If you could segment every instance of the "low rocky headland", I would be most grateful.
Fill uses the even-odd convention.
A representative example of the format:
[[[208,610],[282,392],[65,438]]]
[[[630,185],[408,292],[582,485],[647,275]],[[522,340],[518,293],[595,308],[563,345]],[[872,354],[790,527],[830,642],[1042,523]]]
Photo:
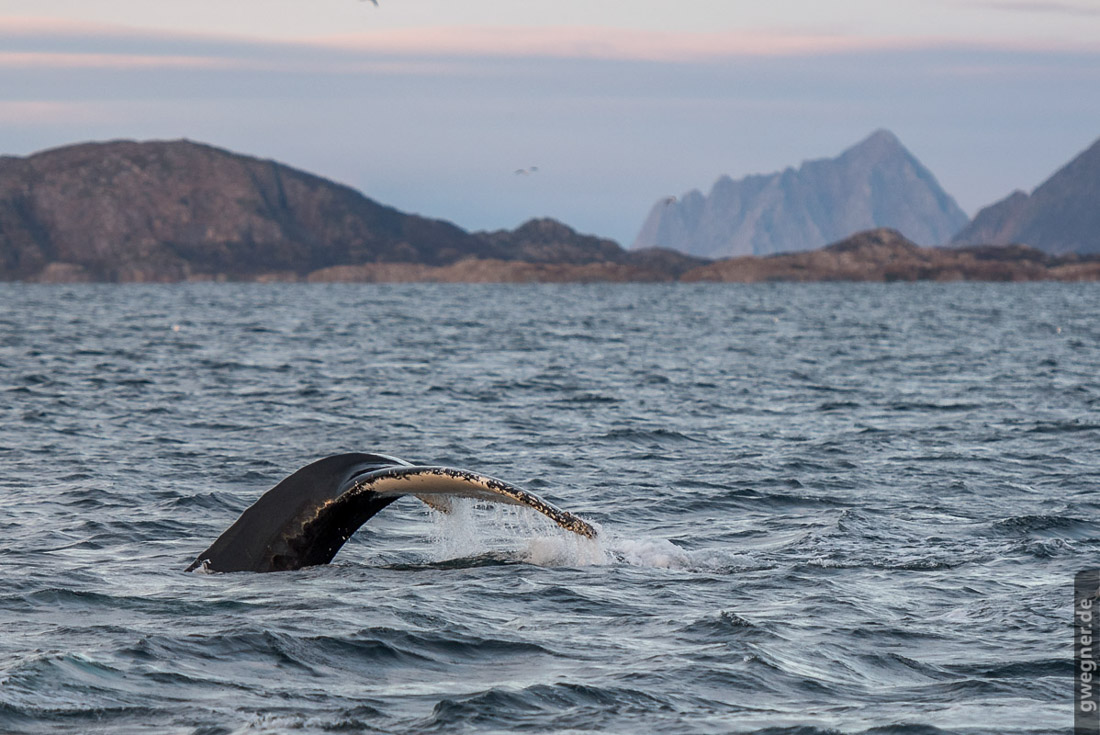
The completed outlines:
[[[828,281],[890,282],[898,281],[1100,281],[1100,256],[1053,256],[1023,245],[938,248],[917,246],[892,229],[877,229],[860,233],[818,250],[765,257],[743,257],[718,261],[687,271],[679,280],[690,281],[742,282],[790,281],[795,282]]]

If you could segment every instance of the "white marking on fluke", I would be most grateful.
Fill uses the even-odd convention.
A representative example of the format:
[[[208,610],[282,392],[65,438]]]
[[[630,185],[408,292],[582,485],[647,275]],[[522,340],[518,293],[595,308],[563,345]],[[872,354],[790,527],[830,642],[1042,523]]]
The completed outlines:
[[[596,529],[578,517],[526,491],[494,478],[463,470],[443,467],[403,466],[375,473],[353,485],[346,493],[371,492],[383,497],[399,497],[412,494],[430,507],[441,512],[449,512],[450,497],[464,497],[483,501],[529,507],[546,516],[563,528],[588,538],[596,538]]]

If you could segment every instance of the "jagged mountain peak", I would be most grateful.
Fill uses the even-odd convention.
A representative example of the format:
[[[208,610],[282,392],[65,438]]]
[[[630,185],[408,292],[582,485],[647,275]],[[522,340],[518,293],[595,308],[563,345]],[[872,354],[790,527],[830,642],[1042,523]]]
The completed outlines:
[[[745,255],[760,255],[813,249],[844,238],[852,232],[883,227],[895,228],[922,245],[943,244],[968,221],[966,215],[894,133],[881,128],[835,157],[811,160],[773,174],[755,174],[736,180],[727,175],[721,176],[706,197],[691,191],[679,200],[667,197],[655,204],[632,247],[639,248],[655,246],[673,248],[692,255],[715,258]]]
[[[876,130],[864,139],[851,147],[842,155],[855,153],[875,155],[879,154],[909,153],[898,137],[888,129],[881,128]]]

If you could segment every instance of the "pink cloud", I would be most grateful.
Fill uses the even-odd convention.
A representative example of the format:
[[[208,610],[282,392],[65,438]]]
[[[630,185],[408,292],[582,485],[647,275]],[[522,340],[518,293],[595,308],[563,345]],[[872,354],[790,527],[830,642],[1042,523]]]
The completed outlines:
[[[491,26],[402,28],[308,39],[276,40],[216,34],[177,33],[172,31],[33,17],[0,17],[0,36],[55,38],[59,40],[108,38],[120,41],[159,38],[200,43],[207,41],[251,47],[277,47],[312,48],[407,56],[499,56],[674,61],[687,61],[740,56],[794,56],[896,48],[915,48],[931,44],[932,39],[728,31],[709,33],[635,30],[592,26],[522,27]]]
[[[153,70],[236,71],[241,72],[253,71],[281,73],[351,73],[440,75],[456,73],[457,65],[429,60],[387,60],[365,59],[317,60],[307,61],[270,58],[237,58],[229,56],[134,54],[120,53],[13,52],[0,51],[0,69],[24,70],[29,69],[130,71]]]
[[[757,57],[803,57],[865,52],[957,48],[1027,52],[1074,51],[1093,53],[1100,51],[1100,41],[1073,44],[1062,40],[1052,41],[969,39],[953,36],[874,36],[728,31],[704,32],[653,31],[592,27],[564,27],[432,27],[399,29],[316,38],[309,41],[327,47],[367,53],[428,56],[468,56],[596,59],[671,62],[703,62],[712,60]]]
[[[125,69],[176,69],[335,73],[462,73],[457,59],[483,57],[581,59],[670,62],[703,62],[723,59],[797,57],[946,48],[999,49],[1017,51],[1100,51],[1100,41],[1075,47],[1062,43],[1003,41],[971,41],[946,37],[870,36],[729,31],[703,32],[651,31],[595,27],[429,27],[394,29],[299,40],[274,40],[210,34],[205,35],[43,19],[0,17],[0,38],[23,38],[25,48],[0,52],[0,68]],[[149,40],[171,40],[169,52],[149,51]],[[81,49],[84,41],[106,41],[111,44]]]
[[[904,48],[917,48],[937,43],[931,39],[725,31],[707,33],[650,31],[596,27],[429,27],[391,30],[323,37],[313,41],[324,46],[367,52],[408,55],[500,56],[668,61],[702,61],[726,57],[765,57],[798,56]]]

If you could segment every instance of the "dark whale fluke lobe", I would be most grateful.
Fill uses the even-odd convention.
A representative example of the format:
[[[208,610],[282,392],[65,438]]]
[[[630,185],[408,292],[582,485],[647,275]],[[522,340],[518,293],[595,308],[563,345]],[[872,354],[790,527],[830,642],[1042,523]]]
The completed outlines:
[[[526,491],[496,479],[460,469],[414,465],[386,455],[354,453],[332,456],[307,465],[278,483],[247,509],[207,550],[198,555],[186,571],[200,569],[219,572],[246,571],[262,572],[291,570],[330,562],[349,537],[373,516],[403,495],[414,495],[434,509],[448,512],[452,496],[531,507],[564,528],[589,539],[597,536],[594,528],[583,520]]]

